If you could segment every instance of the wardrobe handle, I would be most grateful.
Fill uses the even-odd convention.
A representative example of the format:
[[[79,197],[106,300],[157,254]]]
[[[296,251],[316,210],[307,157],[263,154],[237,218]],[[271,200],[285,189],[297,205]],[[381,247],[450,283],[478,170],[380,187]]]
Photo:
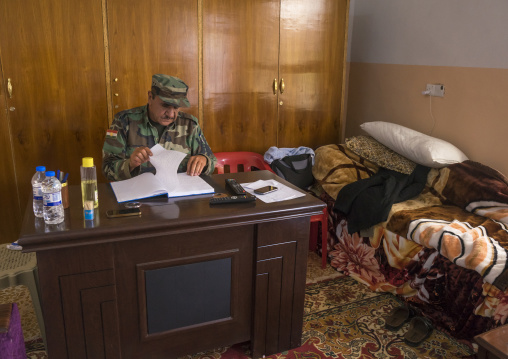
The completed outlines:
[[[285,88],[285,84],[283,78],[281,78],[280,85],[280,90],[281,94],[284,92]]]
[[[12,98],[12,90],[13,92],[11,80],[9,77],[8,80],[7,86],[9,98]]]
[[[277,79],[275,78],[273,82],[273,93],[276,94],[277,94],[277,88],[278,90],[277,86],[278,88],[277,83]]]

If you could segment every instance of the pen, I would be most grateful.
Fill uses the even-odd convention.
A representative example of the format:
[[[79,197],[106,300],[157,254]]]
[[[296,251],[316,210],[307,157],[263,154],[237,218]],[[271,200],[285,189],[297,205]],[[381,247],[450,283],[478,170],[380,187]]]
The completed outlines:
[[[69,173],[66,173],[64,179],[63,178],[63,183],[67,182],[67,180]]]
[[[61,181],[60,174],[60,170],[57,170],[56,178],[60,181]]]

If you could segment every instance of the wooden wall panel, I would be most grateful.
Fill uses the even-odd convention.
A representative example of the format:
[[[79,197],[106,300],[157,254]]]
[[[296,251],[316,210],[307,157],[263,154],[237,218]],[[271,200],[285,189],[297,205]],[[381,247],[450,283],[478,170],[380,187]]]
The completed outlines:
[[[205,135],[214,152],[229,151],[251,151],[263,153],[271,146],[276,145],[277,107],[277,96],[272,89],[274,79],[278,78],[278,59],[279,1],[233,0],[208,0],[203,2],[203,91]]]
[[[305,146],[313,148],[322,145],[339,142],[341,114],[343,107],[343,83],[346,49],[348,6],[348,0],[281,0],[280,63],[280,77],[285,83],[285,91],[279,97],[279,101],[283,103],[279,108],[278,147],[294,147]]]
[[[10,205],[4,205],[0,207],[0,227],[2,231],[1,243],[7,243],[15,241],[18,237],[22,216],[21,206],[17,194],[17,185],[16,178],[14,174],[14,166],[11,148],[12,144],[10,133],[9,116],[9,111],[6,106],[6,98],[8,95],[4,89],[3,85],[0,88],[0,150],[3,155],[2,162],[2,170],[0,173],[0,197],[4,203]],[[3,77],[0,66],[0,77],[2,84],[7,85],[8,79]],[[1,48],[0,50],[0,59],[1,57]]]
[[[0,1],[0,37],[1,59],[4,79],[11,78],[13,89],[12,98],[7,99],[6,107],[16,109],[9,112],[9,131],[12,141],[11,149],[5,153],[6,157],[12,154],[15,170],[8,173],[16,184],[8,184],[14,194],[16,188],[22,213],[31,196],[31,179],[37,165],[45,165],[49,171],[59,169],[70,173],[69,180],[71,184],[79,183],[79,167],[83,156],[92,156],[99,164],[107,121],[106,99],[104,68],[104,49],[101,0],[79,1],[55,0]],[[6,223],[6,217],[1,215],[2,226],[17,226],[16,221]]]
[[[147,94],[150,89],[152,74],[161,73],[178,77],[184,81],[189,87],[188,98],[192,107],[182,110],[198,117],[198,19],[197,0],[150,0],[146,1],[130,0],[108,0],[108,20],[109,46],[111,66],[111,81],[113,113],[147,104]]]

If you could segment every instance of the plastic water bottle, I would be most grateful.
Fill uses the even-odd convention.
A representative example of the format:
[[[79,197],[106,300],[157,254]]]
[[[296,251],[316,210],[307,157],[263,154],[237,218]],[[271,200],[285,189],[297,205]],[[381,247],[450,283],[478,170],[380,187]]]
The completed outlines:
[[[48,171],[45,173],[46,177],[42,184],[43,203],[44,207],[43,208],[44,220],[46,224],[56,224],[60,223],[64,221],[64,211],[62,203],[61,188],[61,184],[59,180],[55,177],[55,171]]]
[[[43,166],[36,166],[36,172],[33,176],[31,181],[32,185],[33,195],[33,209],[35,217],[43,217],[43,200],[41,186],[42,182],[45,178],[45,172],[46,168]]]
[[[97,184],[96,167],[94,166],[93,157],[84,157],[82,160],[82,166],[80,167],[81,181],[81,185],[82,197],[84,212],[84,216],[86,220],[94,220],[94,209],[98,207],[98,191]]]

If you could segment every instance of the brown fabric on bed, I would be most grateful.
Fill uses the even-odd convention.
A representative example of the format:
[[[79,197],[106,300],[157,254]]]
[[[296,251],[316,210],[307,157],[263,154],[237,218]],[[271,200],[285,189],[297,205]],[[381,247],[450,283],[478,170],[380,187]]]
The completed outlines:
[[[474,336],[499,325],[508,323],[508,290],[500,291],[497,286],[487,283],[479,273],[452,262],[433,248],[427,248],[377,225],[373,237],[361,237],[359,233],[348,235],[347,222],[342,214],[333,211],[336,196],[331,197],[326,190],[320,192],[320,198],[327,204],[329,216],[328,250],[331,266],[369,286],[374,291],[393,293],[423,312],[425,316],[430,318],[436,326],[457,338],[472,340]],[[447,199],[434,188],[445,188],[448,175],[440,172],[445,169],[431,169],[427,179],[427,187],[421,195],[416,198],[393,205],[391,216],[401,210],[412,210],[425,207],[441,206]],[[461,216],[469,216],[460,210]]]
[[[477,271],[487,283],[493,284],[504,291],[508,287],[508,186],[502,175],[486,166],[470,161],[467,161],[436,170],[432,170],[427,177],[427,186],[420,196],[392,206],[387,222],[382,224],[395,233],[426,247],[431,247],[450,260],[465,268]],[[351,155],[343,145],[323,146],[320,156],[316,156],[315,176],[326,192],[332,197],[348,184],[364,178],[357,173],[368,175],[368,171],[358,172],[359,166],[355,160],[361,157],[355,154]]]
[[[456,206],[434,206],[410,210],[405,210],[394,212],[385,227],[390,231],[400,235],[428,248],[435,248],[444,256],[450,260],[470,269],[475,270],[481,274],[487,282],[492,283],[503,291],[508,288],[508,271],[506,259],[508,251],[508,232],[505,226],[488,218],[468,212]]]
[[[476,335],[485,331],[495,326],[495,321],[491,318],[475,314],[475,309],[484,298],[482,277],[474,271],[468,270],[453,263],[442,256],[432,256],[434,249],[424,248],[403,271],[406,276],[417,290],[426,293],[428,302],[424,302],[415,296],[408,299],[412,305],[424,311],[426,316],[432,319],[433,323],[455,337],[470,340]],[[384,256],[384,253],[379,256]]]
[[[508,184],[504,181],[502,177],[496,177],[492,176],[491,169],[484,165],[480,165],[472,161],[466,161],[462,163],[451,165],[441,170],[441,176],[448,176],[445,188],[436,188],[440,193],[454,204],[464,209],[470,203],[476,201],[495,201],[508,203]]]
[[[352,151],[363,158],[367,159],[381,167],[405,174],[411,174],[414,170],[417,164],[412,161],[392,150],[376,140],[376,139],[370,136],[356,136],[346,139],[346,146]]]
[[[400,299],[406,301],[429,317],[438,328],[448,333],[456,338],[470,340],[476,335],[501,324],[493,318],[495,309],[489,306],[490,301],[497,303],[501,295],[498,291],[492,294],[486,289],[483,279],[477,272],[463,268],[453,263],[444,257],[436,254],[436,249],[422,247],[418,254],[411,252],[406,264],[400,268],[394,268],[392,262],[393,258],[387,257],[386,250],[382,245],[372,245],[372,238],[363,237],[361,242],[375,251],[374,257],[379,271],[383,277],[383,283],[378,283],[374,286],[368,282],[368,277],[359,274],[373,270],[374,264],[365,260],[359,261],[358,253],[364,253],[366,248],[359,248],[351,243],[358,235],[350,236],[344,231],[337,232],[336,229],[344,225],[345,217],[331,210],[336,201],[324,192],[320,197],[328,206],[330,219],[329,224],[329,239],[331,262],[332,266],[342,271],[342,266],[358,268],[358,273],[346,273],[377,291],[388,291],[398,295]]]
[[[338,193],[345,185],[361,179],[368,178],[378,171],[378,166],[370,161],[350,151],[346,146],[341,144],[337,145],[333,144],[320,147],[315,151],[315,164],[312,169],[314,177],[327,193],[336,198]]]
[[[445,206],[439,206],[427,207],[411,210],[404,210],[398,211],[392,215],[389,221],[386,225],[387,229],[406,238],[409,230],[409,226],[412,220],[425,218],[425,219],[449,221],[457,220],[462,222],[466,222],[474,227],[483,226],[491,237],[495,237],[498,242],[503,248],[508,249],[508,233],[498,224],[488,218],[468,212],[456,206]]]

